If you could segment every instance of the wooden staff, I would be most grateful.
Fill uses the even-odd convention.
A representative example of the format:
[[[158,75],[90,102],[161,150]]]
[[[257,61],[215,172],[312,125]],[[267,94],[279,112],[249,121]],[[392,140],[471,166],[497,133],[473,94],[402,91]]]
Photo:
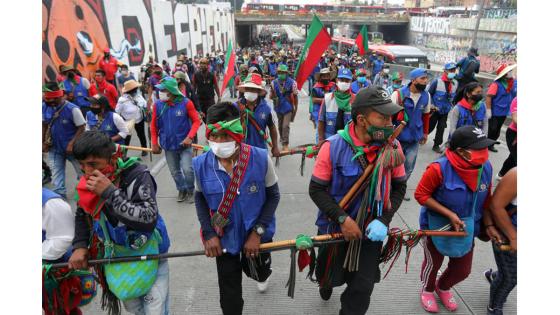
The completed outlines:
[[[123,149],[139,151],[152,152],[152,149],[150,148],[134,146],[129,146],[121,145],[121,146]],[[193,144],[195,143],[191,144],[191,147],[196,150],[204,150],[205,146],[198,144]]]

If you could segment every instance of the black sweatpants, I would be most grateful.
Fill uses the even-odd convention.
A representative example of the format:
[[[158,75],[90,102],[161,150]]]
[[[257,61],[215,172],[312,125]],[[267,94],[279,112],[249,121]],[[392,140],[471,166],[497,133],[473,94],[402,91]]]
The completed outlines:
[[[437,111],[432,113],[430,117],[429,132],[430,133],[435,129],[437,124],[436,134],[434,140],[434,146],[438,146],[442,144],[443,142],[443,136],[445,129],[447,125],[448,114],[441,114]]]
[[[500,134],[502,125],[503,125],[506,118],[506,116],[492,116],[489,120],[489,125],[488,138],[492,139],[493,140],[497,140]]]
[[[501,169],[498,174],[499,176],[503,176],[512,168],[517,166],[517,132],[508,127],[506,134],[506,142],[510,153],[508,157],[504,162]]]
[[[216,258],[218,277],[218,281],[220,293],[220,305],[224,315],[242,315],[244,302],[242,296],[242,271],[251,278],[248,259],[241,253],[236,255],[225,254]],[[252,278],[259,282],[264,282],[271,274],[271,253],[260,253],[256,260],[257,279]]]
[[[139,138],[142,147],[147,147],[147,144],[144,124],[145,126],[144,119],[140,122],[135,124],[134,127],[135,131]],[[129,134],[125,139],[125,145],[129,146],[131,139],[131,134]]]
[[[367,239],[362,241],[359,260],[359,266],[358,271],[350,272],[342,268],[349,242],[343,244],[327,245],[320,248],[317,259],[316,274],[317,279],[321,287],[333,287],[340,286],[345,283],[348,285],[340,297],[341,303],[340,315],[362,315],[366,313],[369,307],[371,295],[373,291],[374,284],[380,282],[380,271],[379,266],[382,246],[383,242],[373,242]],[[327,265],[329,265],[329,270],[325,270]]]

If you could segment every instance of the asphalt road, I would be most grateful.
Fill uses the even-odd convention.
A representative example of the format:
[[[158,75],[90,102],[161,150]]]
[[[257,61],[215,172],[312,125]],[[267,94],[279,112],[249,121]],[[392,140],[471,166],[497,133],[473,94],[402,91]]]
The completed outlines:
[[[281,251],[272,253],[273,270],[268,291],[262,294],[258,292],[254,280],[243,277],[244,314],[302,314],[309,315],[320,314],[331,315],[338,314],[339,299],[344,287],[335,288],[330,301],[323,301],[319,296],[317,286],[305,279],[306,271],[298,273],[294,299],[288,298],[286,285],[289,273],[289,251]],[[214,259],[204,257],[170,258],[170,314],[220,314],[218,285]],[[299,174],[300,156],[283,157],[277,170],[281,194],[280,204],[276,212],[277,226],[275,240],[292,239],[300,233],[311,235],[316,234],[315,219],[317,210],[308,195],[308,186],[314,161],[307,158],[303,178]],[[176,202],[177,191],[162,155],[154,155],[154,161],[150,163],[147,157],[143,159],[153,171],[158,185],[158,206],[167,226],[171,240],[170,252],[197,250],[202,248],[194,204]],[[368,314],[425,314],[419,302],[420,282],[420,269],[423,258],[423,249],[419,244],[412,252],[407,274],[405,273],[404,256],[400,257],[388,276],[374,288]],[[455,314],[485,314],[489,291],[489,286],[482,273],[488,268],[496,268],[490,244],[476,240],[472,272],[469,278],[454,288],[459,307]],[[315,138],[313,127],[308,118],[308,97],[301,96],[299,111],[291,128],[291,146],[313,142]],[[417,183],[427,165],[439,156],[431,150],[434,131],[425,145],[420,147],[416,167],[408,183],[408,194],[413,195]],[[393,220],[392,226],[418,228],[419,205],[414,199],[404,202]],[[508,154],[503,131],[497,153],[491,153],[490,158],[494,166],[494,175],[498,171]],[[100,307],[100,293],[97,298],[84,309],[84,314],[104,314]],[[504,314],[516,314],[516,290],[513,290],[504,310]],[[76,184],[72,167],[67,164],[67,191],[72,192]],[[449,314],[440,303],[441,314]],[[199,139],[204,139],[202,127],[199,131]],[[133,145],[139,145],[137,137],[133,136]]]

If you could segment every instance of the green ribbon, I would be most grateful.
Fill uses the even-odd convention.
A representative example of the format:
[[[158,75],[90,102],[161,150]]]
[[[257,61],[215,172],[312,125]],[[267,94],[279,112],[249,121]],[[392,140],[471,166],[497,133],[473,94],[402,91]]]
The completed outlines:
[[[354,160],[360,156],[365,154],[364,149],[362,146],[356,146],[353,141],[349,133],[349,126],[350,122],[345,125],[345,126],[343,130],[339,130],[338,133],[353,149],[356,153],[352,158],[352,160]]]
[[[216,132],[222,129],[231,131],[232,132],[238,134],[243,134],[243,128],[239,118],[233,120],[229,121],[221,121],[216,124],[220,126],[218,127],[214,124],[208,125],[208,130],[209,128],[211,132]]]
[[[334,93],[334,97],[337,104],[338,108],[344,111],[345,112],[349,112],[351,111],[351,107],[350,103],[351,95],[350,93],[346,93],[336,90]]]
[[[299,234],[296,238],[296,248],[299,250],[306,250],[313,247],[313,241],[311,237],[307,235],[301,234]]]

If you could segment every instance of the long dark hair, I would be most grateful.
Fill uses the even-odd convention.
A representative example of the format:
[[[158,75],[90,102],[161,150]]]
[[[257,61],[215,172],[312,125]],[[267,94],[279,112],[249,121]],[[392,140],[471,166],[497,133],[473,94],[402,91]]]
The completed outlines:
[[[482,85],[478,82],[470,82],[462,87],[460,90],[458,90],[454,99],[454,104],[458,103],[460,101],[467,96],[467,93],[472,93],[476,88],[481,87],[482,89]]]

